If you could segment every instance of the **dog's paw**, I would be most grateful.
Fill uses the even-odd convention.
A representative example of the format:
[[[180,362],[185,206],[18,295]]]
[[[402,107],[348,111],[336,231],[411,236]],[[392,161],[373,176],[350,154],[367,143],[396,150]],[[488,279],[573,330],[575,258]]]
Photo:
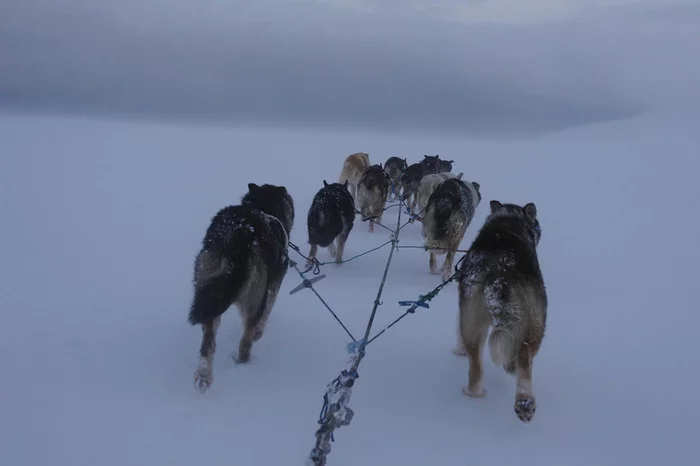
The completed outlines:
[[[239,352],[237,355],[233,355],[232,358],[235,364],[246,364],[251,360],[251,356],[250,352],[242,352],[244,353]]]
[[[452,349],[452,354],[453,354],[457,356],[467,356],[467,352],[465,348],[461,346],[460,346]]]
[[[444,282],[445,280],[445,282],[449,280],[451,276],[452,276],[451,271],[447,270],[449,271],[443,271],[442,273],[442,277],[441,277]]]
[[[525,394],[517,394],[514,409],[517,416],[521,421],[525,423],[529,423],[533,418],[536,411],[536,402],[534,396]]]
[[[200,393],[204,393],[210,387],[213,382],[213,375],[212,371],[210,367],[202,366],[195,371],[194,382],[195,387]]]
[[[462,391],[464,395],[465,395],[472,398],[481,398],[485,397],[486,393],[486,390],[482,387],[475,388],[465,387]]]

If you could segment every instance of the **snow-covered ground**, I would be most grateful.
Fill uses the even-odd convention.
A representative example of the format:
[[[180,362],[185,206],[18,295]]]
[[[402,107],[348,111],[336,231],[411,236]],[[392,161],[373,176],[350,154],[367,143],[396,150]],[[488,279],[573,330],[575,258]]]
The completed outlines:
[[[338,430],[328,465],[476,466],[525,465],[694,465],[700,415],[697,290],[699,254],[697,208],[700,165],[700,119],[697,114],[667,112],[581,127],[535,139],[505,142],[478,142],[458,138],[305,131],[223,129],[4,115],[0,121],[0,315],[0,463],[7,466],[244,465],[302,465],[312,446],[325,387],[347,364],[346,335],[310,291],[288,294],[301,281],[292,269],[288,274],[263,339],[254,346],[251,364],[235,366],[231,358],[242,330],[237,312],[227,312],[219,332],[214,385],[202,396],[192,385],[202,331],[187,324],[193,261],[210,218],[223,206],[238,202],[248,182],[285,184],[295,199],[296,220],[291,239],[306,253],[306,215],[312,197],[325,180],[336,180],[345,155],[365,150],[376,163],[396,154],[412,161],[435,152],[455,161],[454,170],[481,184],[484,199],[461,246],[468,247],[486,216],[489,200],[537,204],[543,232],[539,253],[550,299],[548,332],[533,368],[538,411],[531,425],[520,424],[513,411],[514,380],[485,360],[487,398],[476,400],[463,396],[469,362],[450,353],[456,340],[457,285],[449,284],[427,309],[406,318],[369,347],[350,404],[356,414],[350,426]],[[387,247],[344,265],[323,267],[328,277],[315,286],[356,335],[363,332],[389,251]],[[375,327],[379,329],[403,312],[396,301],[415,299],[441,282],[428,272],[428,253],[404,248],[395,255]],[[348,258],[387,241],[389,233],[379,228],[373,235],[358,220],[345,250]],[[401,245],[421,245],[419,225],[411,225],[402,231]],[[397,208],[386,213],[386,224],[394,224]]]

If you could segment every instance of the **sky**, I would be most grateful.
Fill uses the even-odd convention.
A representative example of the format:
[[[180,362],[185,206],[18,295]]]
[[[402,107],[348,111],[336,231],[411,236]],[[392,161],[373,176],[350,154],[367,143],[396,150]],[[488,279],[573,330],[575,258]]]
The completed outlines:
[[[356,126],[383,128],[432,128],[451,131],[481,131],[542,132],[594,121],[620,118],[652,109],[696,105],[700,102],[700,60],[696,44],[700,43],[700,0],[254,0],[121,0],[117,3],[95,0],[3,0],[0,4],[0,109],[139,114],[209,120],[227,120],[258,124]]]

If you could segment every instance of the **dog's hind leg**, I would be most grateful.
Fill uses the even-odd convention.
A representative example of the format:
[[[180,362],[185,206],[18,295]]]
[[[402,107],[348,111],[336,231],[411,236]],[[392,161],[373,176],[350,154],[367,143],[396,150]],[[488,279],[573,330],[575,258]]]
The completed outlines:
[[[282,281],[286,273],[286,268],[275,277],[258,285],[264,285],[264,289],[259,292],[254,292],[246,304],[246,310],[244,320],[244,331],[239,344],[239,350],[235,361],[240,364],[247,363],[250,359],[253,343],[261,339],[263,335],[269,316],[277,298]],[[254,298],[261,297],[257,303]]]
[[[463,389],[463,393],[469,397],[478,398],[484,397],[486,392],[483,386],[483,373],[482,358],[491,319],[483,304],[483,295],[479,293],[473,293],[466,296],[460,286],[460,312],[459,327],[462,343],[469,360],[469,372],[468,385]]]
[[[488,326],[473,329],[468,333],[470,340],[463,340],[464,349],[469,359],[469,373],[468,386],[463,390],[464,394],[470,397],[478,398],[485,397],[486,391],[483,386],[483,374],[482,357],[484,348],[488,333]]]
[[[211,385],[213,381],[213,358],[216,347],[216,334],[221,320],[221,316],[217,316],[207,323],[202,324],[203,334],[200,351],[200,360],[199,365],[195,373],[195,387],[202,393],[206,391]]]
[[[434,274],[438,273],[437,268],[437,262],[436,255],[435,251],[431,249],[429,252],[430,255],[429,262],[430,273]]]
[[[337,249],[335,258],[335,262],[339,264],[343,262],[343,257],[345,245],[347,240],[349,236],[349,231],[347,231],[347,226],[343,225],[343,229],[336,239]]]
[[[254,271],[248,282],[244,293],[241,294],[236,304],[239,309],[243,322],[243,334],[239,342],[239,348],[237,356],[234,359],[236,363],[246,363],[249,361],[257,325],[263,315],[266,308],[269,288],[268,273],[266,266],[261,257],[256,257],[250,264],[251,270]]]
[[[334,258],[335,258],[337,253],[337,249],[335,244],[335,240],[331,242],[327,247],[329,254]]]
[[[452,275],[453,271],[453,261],[466,230],[466,226],[462,231],[457,233],[451,240],[450,248],[447,252],[443,265],[442,269],[443,273],[442,277],[443,281],[447,281]]]
[[[273,282],[268,289],[266,298],[264,302],[263,309],[258,321],[254,326],[253,337],[253,341],[258,341],[262,337],[268,320],[272,309],[276,301],[281,285],[282,279],[285,277],[283,273],[281,277]]]
[[[517,416],[523,423],[529,423],[534,416],[536,409],[536,402],[532,387],[532,374],[533,352],[531,348],[524,342],[519,349],[515,359],[516,379],[516,391],[514,409]]]
[[[310,249],[310,250],[306,264],[307,269],[312,267],[317,254],[318,249],[318,245],[312,245]]]
[[[467,351],[463,341],[462,336],[460,325],[461,317],[461,312],[458,312],[457,331],[457,343],[455,347],[452,351],[453,354],[459,356],[467,356]]]
[[[357,190],[357,188],[354,183],[348,183],[348,188],[354,200],[356,200]]]
[[[374,219],[370,219],[372,220],[369,220],[369,226],[368,231],[371,233],[375,232],[374,231]]]
[[[453,261],[455,254],[455,249],[451,249],[447,251],[445,259],[443,263],[442,272],[442,277],[443,281],[447,281],[451,277],[452,273],[452,269]]]

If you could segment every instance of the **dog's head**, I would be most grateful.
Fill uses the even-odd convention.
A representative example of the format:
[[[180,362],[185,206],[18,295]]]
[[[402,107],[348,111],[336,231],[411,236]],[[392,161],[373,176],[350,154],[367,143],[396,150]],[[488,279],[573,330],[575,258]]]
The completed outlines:
[[[283,225],[288,235],[290,234],[294,223],[295,212],[293,200],[285,186],[280,186],[268,184],[258,185],[255,183],[248,183],[248,192],[241,198],[241,205],[249,205],[259,209],[269,215],[276,217]]]
[[[541,236],[541,229],[539,221],[537,217],[537,209],[535,204],[531,202],[523,206],[508,203],[504,204],[496,200],[491,200],[490,205],[491,213],[487,220],[499,217],[508,217],[520,220],[528,237],[532,240],[535,246],[538,246]]]
[[[433,167],[438,168],[440,164],[440,156],[438,155],[432,156],[424,155],[424,158],[420,163],[429,167]]]
[[[347,188],[349,180],[347,178],[344,183],[331,183],[329,184],[324,178],[323,183],[324,187],[327,187],[335,185],[341,186],[345,188]]]
[[[439,174],[441,172],[451,172],[452,170],[454,161],[452,160],[447,161],[445,160],[439,159],[437,162],[438,170]]]

